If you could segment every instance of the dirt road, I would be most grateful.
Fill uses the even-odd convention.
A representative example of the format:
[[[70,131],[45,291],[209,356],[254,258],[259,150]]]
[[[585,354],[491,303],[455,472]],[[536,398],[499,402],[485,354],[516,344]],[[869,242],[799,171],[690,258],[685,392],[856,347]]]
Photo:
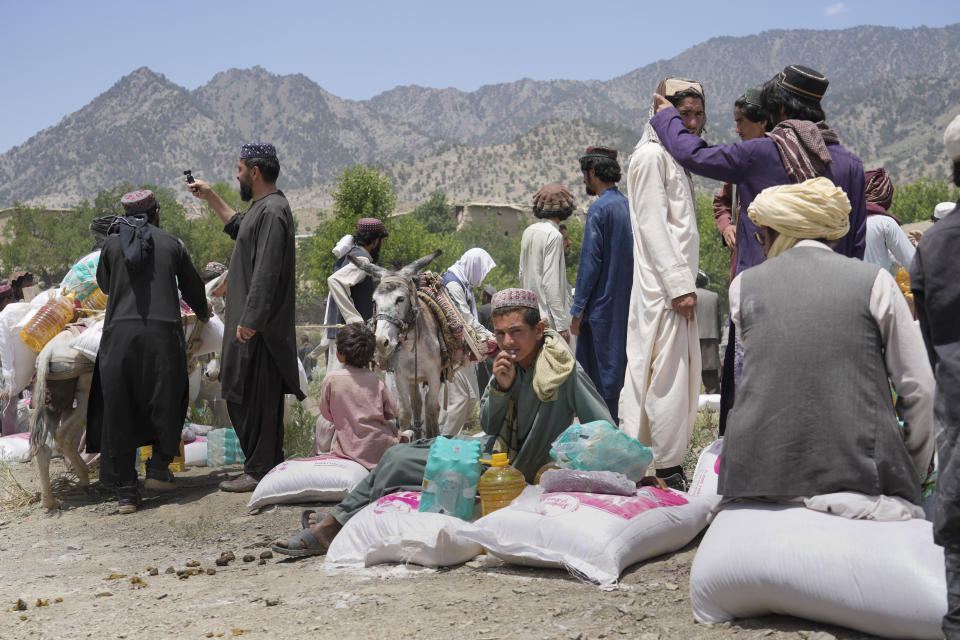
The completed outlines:
[[[29,493],[39,489],[32,464],[9,465],[12,473],[0,486],[7,494],[0,516],[0,638],[302,638],[398,638],[451,639],[540,638],[575,640],[601,638],[638,640],[720,638],[815,640],[866,638],[870,636],[790,618],[772,617],[710,627],[694,623],[688,600],[688,577],[697,541],[679,552],[634,565],[623,575],[619,590],[607,591],[579,582],[561,570],[539,570],[480,561],[440,571],[391,564],[352,572],[328,572],[320,559],[259,559],[274,538],[296,533],[301,507],[282,506],[249,516],[244,495],[220,493],[216,484],[237,469],[194,468],[178,476],[179,490],[174,494],[148,496],[142,508],[134,515],[118,515],[113,497],[96,487],[87,493],[60,490],[63,510],[49,515],[37,505],[11,505],[12,477]],[[228,566],[216,566],[215,561],[225,551],[237,556]],[[188,569],[204,570],[182,578],[176,574]],[[63,472],[62,460],[53,461],[53,472]],[[26,609],[13,611],[19,599]]]

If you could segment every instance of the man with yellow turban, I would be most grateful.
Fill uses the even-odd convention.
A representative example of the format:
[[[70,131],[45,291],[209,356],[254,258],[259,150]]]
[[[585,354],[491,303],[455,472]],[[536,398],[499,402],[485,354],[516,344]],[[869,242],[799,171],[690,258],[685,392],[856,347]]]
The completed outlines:
[[[829,245],[848,234],[850,204],[845,192],[820,176],[800,183],[765,188],[749,206],[748,215],[759,230],[767,261],[739,274],[730,286],[730,316],[744,344],[744,366],[735,404],[730,414],[720,466],[719,493],[728,498],[773,497],[809,497],[840,492],[855,492],[869,496],[895,496],[910,514],[920,516],[920,490],[933,456],[933,375],[923,347],[923,339],[892,276],[880,267],[835,253]],[[896,410],[891,399],[890,381],[899,397]]]

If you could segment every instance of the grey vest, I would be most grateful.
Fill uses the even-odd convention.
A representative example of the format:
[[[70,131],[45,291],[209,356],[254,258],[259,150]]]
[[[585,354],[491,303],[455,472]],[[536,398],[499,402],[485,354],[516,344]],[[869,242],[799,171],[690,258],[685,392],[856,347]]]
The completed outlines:
[[[720,466],[719,492],[726,497],[775,496],[807,496],[852,490],[870,495],[895,495],[919,504],[921,482],[905,446],[893,407],[879,328],[868,307],[878,267],[815,247],[798,247],[742,273],[740,309],[744,348],[743,373],[728,423]]]

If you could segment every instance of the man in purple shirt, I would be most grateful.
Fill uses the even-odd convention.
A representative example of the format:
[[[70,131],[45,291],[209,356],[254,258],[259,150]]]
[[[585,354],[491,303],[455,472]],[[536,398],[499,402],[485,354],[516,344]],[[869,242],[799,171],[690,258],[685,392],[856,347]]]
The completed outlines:
[[[666,100],[659,101],[658,110],[651,123],[664,146],[681,166],[695,174],[738,185],[740,200],[740,212],[736,243],[738,250],[736,274],[763,261],[762,246],[757,237],[758,229],[746,215],[747,209],[756,195],[766,187],[802,181],[814,175],[798,178],[788,173],[790,162],[785,163],[781,148],[775,140],[777,130],[791,129],[793,123],[822,123],[826,119],[819,104],[828,84],[827,78],[804,66],[790,65],[764,85],[761,100],[777,127],[767,136],[730,145],[709,146],[704,140],[688,131],[675,108]],[[812,142],[824,145],[829,156],[818,166],[814,157],[814,174],[825,177],[844,190],[851,203],[850,232],[835,245],[834,251],[850,257],[862,258],[865,250],[866,216],[863,167],[860,158],[839,144],[824,123],[800,129],[800,148],[791,150],[804,155],[807,149],[804,143],[809,133],[824,132],[821,139]]]
[[[737,185],[740,207],[736,232],[737,261],[735,275],[764,261],[763,250],[758,227],[748,218],[747,211],[755,196],[767,187],[798,182],[821,175],[845,191],[851,205],[849,233],[833,245],[833,250],[848,257],[863,258],[866,241],[866,212],[864,172],[860,158],[839,144],[837,134],[827,127],[820,102],[828,86],[828,79],[818,72],[800,65],[789,65],[763,86],[760,101],[776,126],[765,136],[730,145],[709,146],[702,138],[689,132],[676,109],[666,100],[656,95],[657,112],[650,122],[664,146],[682,167],[696,174]],[[724,366],[725,375],[721,382],[720,434],[725,432],[727,415],[735,400],[735,387],[730,366]]]

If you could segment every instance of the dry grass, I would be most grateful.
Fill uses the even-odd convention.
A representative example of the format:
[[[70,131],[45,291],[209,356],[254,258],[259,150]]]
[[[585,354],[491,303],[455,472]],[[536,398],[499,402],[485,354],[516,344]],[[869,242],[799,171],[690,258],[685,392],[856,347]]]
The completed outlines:
[[[699,410],[696,417],[693,434],[684,459],[683,466],[684,472],[688,479],[692,479],[699,456],[703,450],[718,438],[719,411],[704,408]]]
[[[22,511],[41,501],[39,492],[32,491],[23,486],[13,473],[12,465],[7,463],[0,463],[0,511]]]

